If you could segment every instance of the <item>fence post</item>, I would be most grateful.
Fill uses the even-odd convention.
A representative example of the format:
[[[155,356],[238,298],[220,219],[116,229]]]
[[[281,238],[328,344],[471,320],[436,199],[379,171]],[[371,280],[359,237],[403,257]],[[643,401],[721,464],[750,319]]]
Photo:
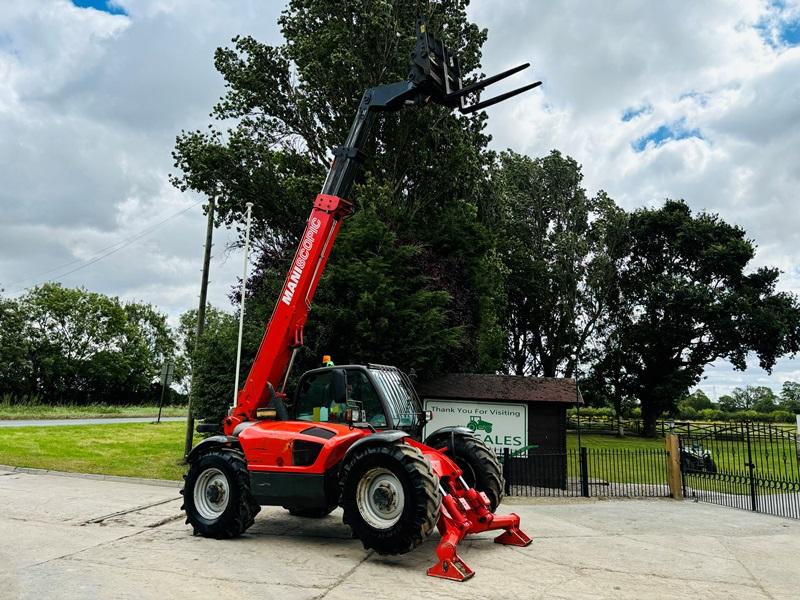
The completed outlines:
[[[747,456],[751,501],[751,511],[757,511],[756,485],[755,484],[754,472],[755,466],[752,459],[750,428],[751,426],[750,422],[745,422],[746,432]]]
[[[503,447],[503,462],[502,469],[504,480],[504,495],[510,495],[511,485],[510,479],[511,471],[511,466],[510,451],[508,447]]]
[[[588,455],[587,448],[582,446],[580,449],[580,469],[581,491],[581,495],[584,497],[589,497],[588,467]]]
[[[683,499],[683,495],[679,441],[678,436],[673,433],[669,433],[665,438],[665,446],[668,457],[667,464],[667,477],[671,498],[679,500]]]

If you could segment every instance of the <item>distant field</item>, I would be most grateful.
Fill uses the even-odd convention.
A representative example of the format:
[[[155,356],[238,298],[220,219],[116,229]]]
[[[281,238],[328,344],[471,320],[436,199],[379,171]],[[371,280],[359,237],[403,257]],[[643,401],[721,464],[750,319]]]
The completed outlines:
[[[181,422],[169,422],[156,425],[148,423],[77,426],[6,428],[0,430],[0,464],[67,471],[178,480],[184,472],[184,466],[179,464],[183,449],[185,425]],[[620,438],[595,434],[581,436],[582,445],[589,448],[589,478],[620,482],[664,483],[664,440],[633,437]],[[741,448],[735,445],[717,442],[714,448],[714,458],[720,470],[733,471],[733,466],[742,463]],[[754,461],[758,466],[757,472],[761,477],[777,476],[786,477],[785,468],[774,457],[778,450],[766,445],[763,450],[768,456],[753,455]],[[569,476],[575,478],[579,476],[577,460],[570,459]],[[577,435],[568,434],[568,450],[577,451]]]
[[[120,417],[156,417],[158,413],[158,406],[116,406],[98,405],[76,406],[24,405],[13,405],[0,403],[0,420],[52,419],[91,418]],[[162,411],[162,416],[186,416],[186,406],[165,406]]]
[[[628,436],[621,438],[612,435],[590,434],[581,434],[581,445],[590,448],[637,450],[665,449],[665,443],[663,438],[645,438],[634,436]],[[578,435],[572,432],[567,432],[567,450],[578,449]]]
[[[148,423],[75,426],[3,428],[0,432],[0,464],[64,471],[178,480],[186,470],[179,462],[183,454],[185,425],[181,422],[168,422],[156,425]]]
[[[612,481],[637,481],[643,476],[649,480],[652,475],[641,475],[652,473],[655,466],[661,464],[661,460],[655,457],[618,454],[615,458],[610,455],[614,451],[664,450],[665,444],[663,437],[654,439],[631,436],[620,438],[613,435],[581,434],[581,444],[591,450],[605,450],[610,452],[605,458],[602,453],[594,453],[596,457],[594,473],[590,462],[590,476],[603,478]],[[794,481],[800,479],[796,457],[790,445],[777,441],[754,440],[750,450],[757,475],[764,478],[787,479]],[[742,441],[715,440],[707,442],[707,447],[711,452],[719,472],[744,474],[748,473],[746,447]],[[578,449],[577,435],[570,432],[567,439],[568,450]],[[660,466],[655,470],[660,473]]]

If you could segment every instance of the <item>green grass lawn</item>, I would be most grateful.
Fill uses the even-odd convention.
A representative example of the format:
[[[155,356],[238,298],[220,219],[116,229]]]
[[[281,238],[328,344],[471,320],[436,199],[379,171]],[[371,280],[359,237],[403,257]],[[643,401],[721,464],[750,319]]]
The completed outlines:
[[[158,406],[116,406],[98,405],[76,406],[26,405],[16,405],[4,403],[0,403],[0,420],[53,419],[88,418],[127,417],[156,417],[158,413]],[[170,417],[186,416],[186,406],[165,406],[162,411],[162,416]]]
[[[581,445],[588,449],[588,475],[590,480],[598,480],[621,483],[666,484],[666,458],[664,454],[665,444],[664,439],[660,438],[653,439],[629,436],[621,439],[615,436],[594,434],[581,434]],[[567,437],[568,458],[568,478],[580,478],[580,465],[577,459],[578,441],[577,434],[570,432]]]
[[[0,428],[0,464],[65,471],[179,480],[185,469],[179,462],[183,449],[185,425],[182,421],[157,424],[148,423],[45,427]],[[589,478],[617,482],[664,483],[664,440],[633,437],[619,438],[612,436],[583,434],[581,438],[582,445],[589,448]],[[713,449],[715,459],[721,471],[741,461],[741,446],[717,441]],[[757,473],[765,477],[778,474],[766,458],[756,455],[753,460],[759,465]],[[569,459],[569,477],[579,477],[579,462]],[[569,433],[568,450],[577,451],[577,435]]]
[[[581,445],[591,449],[647,450],[658,449],[665,449],[665,443],[663,438],[645,438],[633,436],[628,436],[621,438],[611,435],[589,434],[581,434]],[[578,449],[578,441],[577,434],[568,431],[567,438],[567,446],[568,450]]]
[[[593,478],[600,478],[610,481],[630,482],[635,481],[650,482],[661,475],[663,460],[659,456],[627,451],[661,451],[665,449],[664,438],[646,438],[631,436],[621,438],[611,435],[581,434],[581,444],[589,449],[589,475]],[[755,475],[768,479],[797,481],[800,477],[795,456],[789,444],[761,439],[752,441],[751,455],[756,468]],[[706,446],[711,452],[719,472],[744,475],[748,473],[746,446],[743,441],[719,440],[708,441]],[[567,440],[568,451],[578,450],[577,435],[570,431]],[[574,469],[570,462],[569,474],[577,476],[577,462]]]
[[[169,422],[156,425],[147,423],[75,426],[0,428],[0,464],[63,471],[179,480],[186,469],[179,462],[183,454],[185,422]]]

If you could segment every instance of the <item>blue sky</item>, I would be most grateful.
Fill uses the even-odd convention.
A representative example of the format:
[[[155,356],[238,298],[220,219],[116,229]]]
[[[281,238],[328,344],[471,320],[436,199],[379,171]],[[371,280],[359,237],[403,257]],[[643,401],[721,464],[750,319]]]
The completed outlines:
[[[658,146],[671,140],[681,140],[691,138],[704,139],[698,128],[691,129],[686,126],[685,118],[670,124],[664,124],[636,140],[632,144],[633,148],[638,152],[644,151],[649,145]]]
[[[112,0],[72,0],[73,4],[82,8],[91,8],[112,14],[127,14],[123,7]]]
[[[653,107],[648,104],[646,104],[637,108],[628,108],[623,112],[622,119],[623,122],[627,122],[641,115],[651,112]]]
[[[769,9],[755,26],[767,43],[777,48],[795,46],[800,44],[800,10],[796,5],[783,0],[772,0],[769,4]]]

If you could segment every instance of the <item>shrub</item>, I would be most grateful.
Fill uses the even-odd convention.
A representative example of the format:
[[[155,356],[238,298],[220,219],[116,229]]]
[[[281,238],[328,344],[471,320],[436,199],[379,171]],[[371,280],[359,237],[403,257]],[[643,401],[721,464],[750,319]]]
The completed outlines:
[[[595,409],[595,416],[603,418],[615,418],[616,415],[613,409],[609,407],[600,407]]]
[[[727,420],[727,415],[722,411],[718,409],[708,408],[699,411],[699,418],[706,421],[722,421]]]
[[[737,421],[758,420],[762,415],[756,411],[752,410],[741,410],[729,414],[730,420]]]
[[[791,423],[795,421],[795,415],[789,411],[783,410],[776,410],[769,414],[775,423]]]

